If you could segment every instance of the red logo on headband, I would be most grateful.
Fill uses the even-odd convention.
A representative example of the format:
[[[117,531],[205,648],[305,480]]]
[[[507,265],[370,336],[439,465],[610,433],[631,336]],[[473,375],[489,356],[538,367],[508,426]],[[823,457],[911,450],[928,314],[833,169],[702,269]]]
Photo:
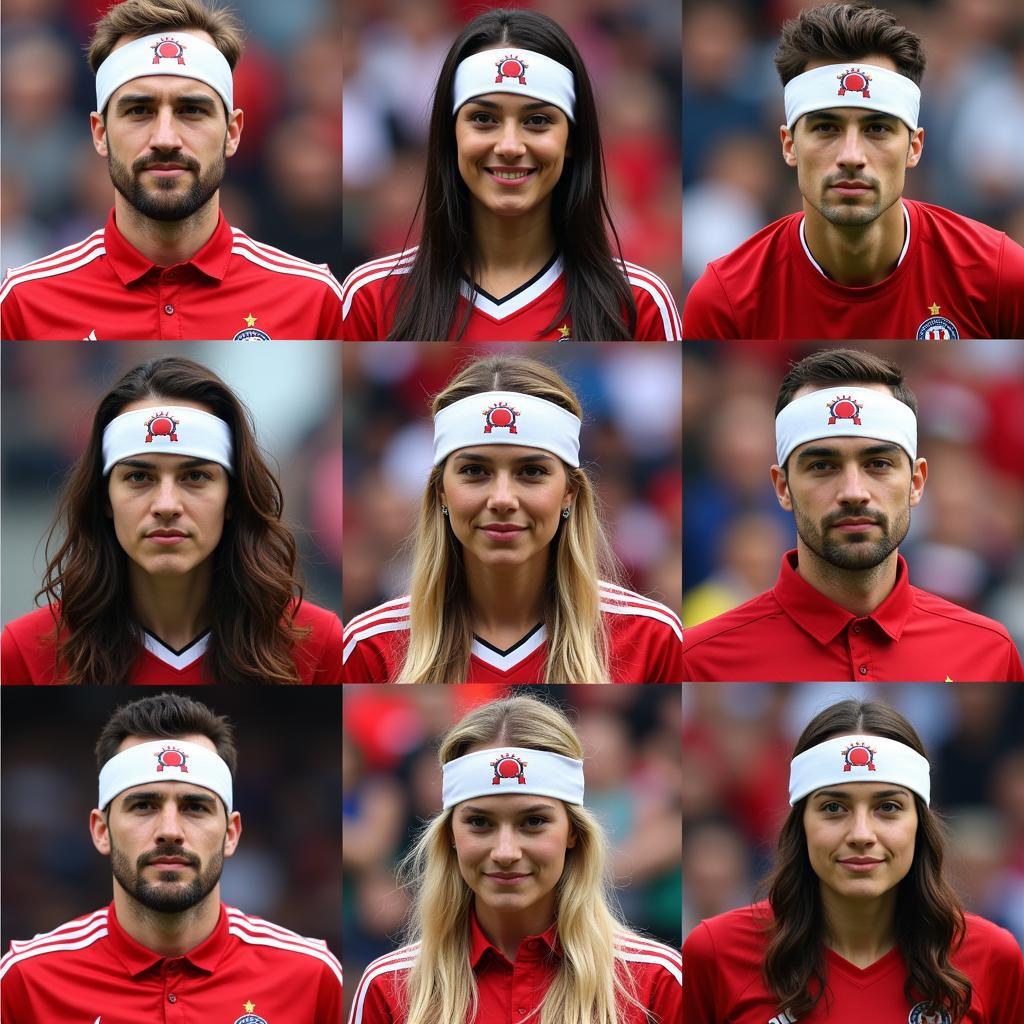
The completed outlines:
[[[827,425],[833,425],[840,419],[852,420],[855,425],[861,425],[862,422],[860,416],[862,405],[850,396],[839,396],[827,405],[830,413]]]
[[[516,420],[520,412],[501,400],[482,412],[486,420],[484,434],[490,434],[494,428],[507,428],[510,434],[517,434]]]
[[[169,37],[165,37],[160,40],[160,42],[152,47],[154,53],[153,64],[158,64],[164,59],[176,59],[179,65],[183,65],[186,63],[184,59],[184,46],[174,39]]]
[[[490,764],[494,769],[494,776],[492,780],[492,785],[498,785],[506,779],[518,778],[519,784],[526,784],[525,769],[528,763],[512,754],[505,754]]]
[[[158,762],[157,772],[163,772],[165,768],[177,768],[182,773],[188,773],[187,762],[187,755],[178,748],[168,747],[155,754]]]
[[[858,68],[853,68],[837,76],[840,83],[838,95],[843,96],[847,92],[860,92],[863,98],[870,98],[869,85],[872,77]]]
[[[865,768],[869,771],[876,771],[874,760],[875,750],[863,742],[854,742],[842,752],[845,760],[843,772],[849,772],[854,768]]]
[[[500,85],[505,78],[518,78],[519,85],[527,85],[525,74],[528,65],[517,56],[506,56],[494,64],[499,71],[494,82]]]
[[[172,417],[167,413],[158,413],[146,422],[147,435],[145,441],[150,444],[155,436],[166,437],[173,442],[178,442],[178,437],[176,432],[180,422]]]

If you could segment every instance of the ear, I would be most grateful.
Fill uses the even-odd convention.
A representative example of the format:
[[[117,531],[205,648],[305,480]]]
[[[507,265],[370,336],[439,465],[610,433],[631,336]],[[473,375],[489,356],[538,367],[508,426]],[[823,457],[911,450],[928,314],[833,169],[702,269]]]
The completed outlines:
[[[105,122],[101,114],[93,111],[90,115],[90,126],[93,145],[99,155],[107,157],[108,153]]]
[[[90,812],[89,829],[91,838],[96,849],[104,856],[109,856],[111,848],[109,827],[106,815],[100,809],[94,809]]]
[[[915,460],[912,469],[912,478],[910,496],[909,502],[912,507],[918,505],[922,498],[928,473],[928,465],[925,458],[919,458]]]
[[[797,160],[795,150],[795,140],[794,133],[785,125],[781,125],[779,129],[783,160],[788,166],[796,168],[797,164]]]
[[[237,848],[242,832],[242,825],[239,811],[233,811],[228,818],[227,827],[224,844],[224,854],[225,858],[232,856]]]
[[[924,140],[924,129],[919,127],[912,132],[911,136],[906,165],[907,169],[916,167],[920,160],[923,152]]]
[[[225,156],[229,158],[234,155],[238,148],[240,141],[244,124],[244,114],[242,109],[238,108],[233,111],[228,120],[227,131],[227,135],[225,143]]]
[[[783,509],[787,511],[792,511],[793,507],[789,487],[788,480],[784,471],[778,464],[772,464],[770,471],[771,478],[778,502]]]

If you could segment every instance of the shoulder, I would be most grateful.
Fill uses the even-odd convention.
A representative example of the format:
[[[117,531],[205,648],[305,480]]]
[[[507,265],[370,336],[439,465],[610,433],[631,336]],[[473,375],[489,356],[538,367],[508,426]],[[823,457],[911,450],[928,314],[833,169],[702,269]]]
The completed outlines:
[[[0,303],[15,289],[33,282],[38,282],[37,287],[48,287],[56,283],[56,279],[79,270],[105,255],[105,228],[100,228],[82,241],[65,247],[39,259],[17,267],[8,269],[0,289]]]
[[[404,275],[410,272],[419,246],[415,246],[410,248],[363,264],[357,267],[347,275],[342,284],[343,316],[347,316],[356,297],[360,295],[365,296],[368,290],[381,287],[378,283],[395,275]]]
[[[382,1004],[394,1008],[398,998],[397,994],[404,984],[407,973],[415,964],[420,948],[419,943],[405,946],[375,959],[365,968],[352,1001],[350,1024],[364,1024],[364,1020],[379,1020],[381,1015],[373,1011]]]
[[[802,213],[788,214],[771,223],[747,239],[729,253],[709,263],[708,269],[722,281],[737,279],[757,265],[783,258],[790,247],[790,233],[802,217]],[[743,282],[749,287],[752,282]]]
[[[0,959],[0,978],[5,977],[9,971],[16,970],[21,972],[35,970],[45,966],[53,966],[58,972],[69,958],[88,959],[90,948],[107,936],[108,907],[68,922],[48,932],[39,934],[28,940],[11,942],[10,950]]]
[[[681,322],[676,302],[668,286],[662,278],[640,265],[627,261],[622,261],[622,269],[632,289],[639,315],[649,311],[655,315],[656,324],[664,340],[681,340]]]
[[[915,607],[920,611],[945,620],[949,628],[955,628],[959,631],[989,634],[993,639],[997,637],[1008,644],[1012,644],[1012,640],[1006,627],[998,621],[964,608],[928,591],[911,585],[910,589],[913,596]]]
[[[666,605],[628,589],[603,581],[599,581],[600,608],[610,629],[614,631],[633,628],[673,635],[681,642],[683,637],[682,623],[678,615]]]
[[[408,595],[380,604],[368,611],[356,616],[344,626],[343,641],[343,663],[348,661],[357,648],[373,647],[377,649],[394,646],[396,641],[403,641],[408,632],[410,623],[409,614],[410,603]]]
[[[720,960],[723,956],[736,957],[746,960],[755,959],[759,962],[767,941],[767,934],[773,919],[768,904],[763,902],[732,910],[704,920],[688,935],[683,947],[683,956],[688,965],[698,964],[704,966]]]
[[[20,641],[37,641],[43,639],[55,629],[59,612],[59,607],[55,605],[48,605],[33,610],[7,623],[3,629]]]
[[[915,200],[903,199],[924,238],[942,243],[944,249],[954,244],[959,246],[966,245],[993,252],[999,248],[1007,237],[1005,233],[988,225],[943,207]]]
[[[1024,971],[1024,954],[1015,936],[1008,930],[981,916],[971,913],[965,913],[966,928],[965,937],[960,949],[962,955],[973,957],[981,956],[993,966],[1004,965],[1012,965],[1017,973]]]
[[[0,638],[0,681],[7,685],[44,684],[57,682],[57,670],[54,639],[57,625],[57,608],[49,605],[28,613],[6,624]]]
[[[613,941],[613,951],[616,959],[629,966],[634,973],[642,973],[651,977],[655,980],[673,979],[678,984],[682,984],[682,956],[679,950],[658,941],[641,937],[628,932],[616,932]]]
[[[765,619],[782,612],[771,590],[767,591],[742,604],[698,625],[687,627],[684,642],[685,653],[688,653],[701,644],[716,640],[737,631],[756,626]]]
[[[294,608],[293,622],[296,626],[305,627],[312,627],[314,634],[324,636],[336,632],[340,625],[340,621],[335,612],[302,599]]]
[[[305,937],[295,932],[258,917],[250,916],[233,907],[225,906],[229,932],[242,946],[265,951],[272,958],[287,961],[290,971],[307,970],[313,975],[318,975],[326,969],[342,984],[341,965],[323,940]]]
[[[265,271],[270,275],[279,277],[283,282],[286,278],[290,287],[302,287],[302,282],[310,282],[306,287],[313,291],[331,294],[340,301],[341,297],[341,287],[326,264],[315,264],[253,239],[238,228],[231,227],[232,243],[231,252],[233,256]]]

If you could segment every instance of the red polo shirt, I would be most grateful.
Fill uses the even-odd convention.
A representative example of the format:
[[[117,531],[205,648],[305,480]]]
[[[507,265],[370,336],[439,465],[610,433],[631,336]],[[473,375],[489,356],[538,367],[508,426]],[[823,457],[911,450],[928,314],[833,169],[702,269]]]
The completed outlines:
[[[510,963],[501,951],[485,936],[472,911],[470,915],[470,957],[478,988],[479,1010],[471,1024],[522,1024],[540,1006],[558,966],[561,954],[555,925],[540,935],[527,937],[520,944],[514,963]],[[636,939],[624,934],[615,936],[615,956],[619,967],[631,976],[639,1003],[651,1016],[630,1004],[620,1009],[619,1024],[680,1024],[682,1009],[681,955],[679,951],[655,941]],[[365,970],[352,1003],[349,1024],[403,1024],[405,1017],[404,987],[408,971],[415,962],[419,944],[413,944],[372,961]]]
[[[222,904],[218,924],[208,938],[181,957],[163,957],[136,942],[121,928],[113,905],[27,941],[13,943],[0,964],[0,1002],[4,1024],[225,1024],[338,1024],[341,1019],[342,968],[323,941],[301,937],[295,933]]]
[[[224,340],[341,339],[341,288],[326,265],[313,264],[258,242],[228,224],[221,212],[213,235],[191,259],[169,267],[158,267],[127,242],[117,227],[112,209],[105,227],[79,243],[8,272],[0,289],[0,336],[5,340]]]
[[[797,551],[784,554],[777,583],[771,590],[711,620],[685,630],[683,647],[684,681],[1023,681],[1024,673],[1021,658],[1006,628],[1000,623],[967,610],[909,584],[907,562],[900,556],[893,590],[872,614],[859,617],[831,601],[797,574]]]

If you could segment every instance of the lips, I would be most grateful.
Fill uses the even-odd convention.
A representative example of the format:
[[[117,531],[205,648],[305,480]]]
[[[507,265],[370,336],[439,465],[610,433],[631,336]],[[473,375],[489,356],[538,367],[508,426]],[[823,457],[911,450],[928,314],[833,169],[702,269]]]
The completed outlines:
[[[188,535],[184,531],[173,529],[158,529],[148,533],[146,536],[149,538],[184,538]]]
[[[515,533],[520,532],[526,528],[515,524],[499,523],[481,525],[481,529],[494,532],[505,533]]]
[[[515,879],[528,877],[528,875],[524,873],[492,873],[487,876],[489,877],[504,880],[515,880]]]
[[[536,168],[518,167],[489,167],[484,169],[491,175],[502,180],[518,180],[529,176],[536,172]]]

